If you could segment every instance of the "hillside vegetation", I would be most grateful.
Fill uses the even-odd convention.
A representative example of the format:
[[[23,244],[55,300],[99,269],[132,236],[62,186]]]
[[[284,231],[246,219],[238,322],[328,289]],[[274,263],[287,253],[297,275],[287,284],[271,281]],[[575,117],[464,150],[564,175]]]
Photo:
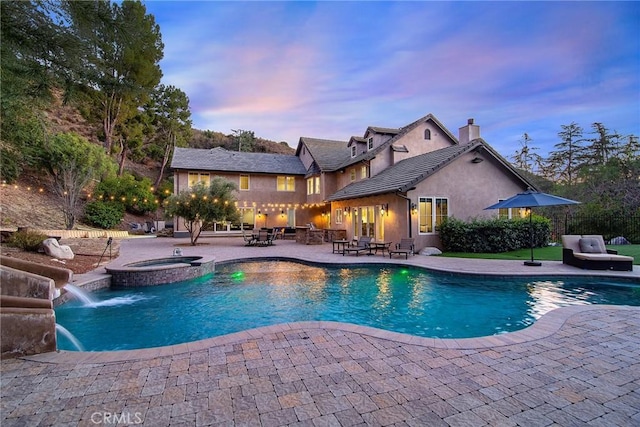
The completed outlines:
[[[44,171],[36,168],[26,168],[25,172],[16,180],[11,183],[4,182],[0,189],[0,227],[7,229],[14,229],[18,227],[30,227],[44,229],[65,229],[65,223],[58,198],[51,190],[51,180]],[[101,145],[93,125],[86,120],[74,106],[62,104],[60,91],[56,91],[56,95],[50,104],[42,111],[43,123],[51,134],[72,132],[80,135],[95,144]],[[220,146],[230,150],[238,149],[233,136],[215,131],[193,129],[193,135],[186,145],[193,148],[212,148]],[[136,161],[126,161],[125,170],[137,176],[155,179],[159,169],[159,162],[148,157]],[[294,154],[295,150],[285,143],[267,140],[257,137],[253,151],[282,154]],[[155,212],[147,215],[135,215],[127,214],[118,228],[127,230],[130,222],[142,222],[159,214]],[[78,228],[89,228],[81,219]],[[169,170],[166,176],[170,176]]]

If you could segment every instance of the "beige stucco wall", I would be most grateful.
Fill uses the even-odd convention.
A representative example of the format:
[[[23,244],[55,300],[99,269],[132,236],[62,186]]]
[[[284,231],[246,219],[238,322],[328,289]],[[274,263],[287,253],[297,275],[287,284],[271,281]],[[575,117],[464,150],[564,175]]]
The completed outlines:
[[[287,209],[296,207],[296,224],[307,222],[305,214],[300,207],[307,203],[306,188],[306,181],[303,176],[295,176],[295,191],[277,191],[277,175],[267,174],[249,174],[249,191],[236,190],[235,194],[238,202],[238,207],[255,207],[256,211],[260,210],[262,217],[256,219],[256,225],[261,227],[265,225],[269,227],[283,227],[287,225],[287,219],[286,215]],[[188,173],[197,171],[176,170],[174,174],[174,188],[183,191],[188,189]],[[211,180],[215,176],[220,176],[234,183],[238,189],[240,174],[230,174],[209,172]],[[174,231],[180,232],[185,231],[183,220],[178,220],[174,225]],[[283,209],[285,214],[280,214]]]
[[[394,142],[394,145],[403,145],[407,147],[409,153],[399,152],[393,152],[391,147],[387,147],[381,152],[377,154],[375,158],[370,161],[370,176],[376,175],[396,163],[404,159],[450,146],[455,143],[450,137],[431,121],[425,121]],[[426,128],[431,131],[431,140],[425,140],[424,136]],[[374,143],[375,147],[378,140],[381,143],[390,139],[389,137],[385,138],[376,138],[374,135]]]
[[[467,221],[476,218],[498,216],[498,210],[484,210],[485,207],[498,202],[526,189],[525,185],[519,181],[501,165],[491,157],[479,155],[485,160],[480,163],[472,163],[472,159],[477,156],[473,153],[468,153],[453,162],[416,186],[408,195],[412,202],[418,204],[418,197],[448,197],[448,216]],[[412,227],[417,249],[427,246],[441,247],[438,235],[430,234],[419,235],[418,230],[418,220],[417,215],[412,215]]]
[[[353,227],[353,213],[355,208],[372,206],[389,205],[384,215],[378,214],[375,221],[383,221],[384,236],[374,236],[378,239],[382,238],[386,241],[391,241],[397,243],[404,237],[408,237],[406,231],[407,221],[406,214],[407,200],[392,194],[385,195],[374,196],[345,201],[337,202],[333,202],[331,206],[331,213],[333,221],[333,228],[343,229],[347,230],[347,239],[352,240],[355,235]],[[336,212],[337,209],[343,209],[343,223],[339,224],[335,222]],[[344,211],[347,206],[351,210],[347,215]]]
[[[312,163],[313,163],[313,159],[306,147],[304,143],[301,143],[300,151],[298,156],[306,169],[308,170]]]
[[[388,209],[384,216],[375,219],[384,221],[384,240],[398,243],[402,237],[409,237],[409,216],[411,223],[411,235],[416,241],[416,251],[428,246],[442,247],[437,234],[419,234],[418,229],[418,215],[410,213],[411,202],[417,205],[419,197],[442,197],[448,199],[449,216],[464,220],[470,220],[476,217],[488,217],[497,216],[498,211],[486,211],[484,208],[500,200],[505,199],[525,189],[525,185],[519,181],[502,165],[491,157],[485,157],[482,163],[471,163],[476,154],[470,153],[458,159],[417,185],[415,189],[407,194],[408,200],[396,194],[388,194],[332,203],[331,210],[334,219],[336,209],[343,209],[348,206],[353,211],[354,207],[388,205]],[[353,213],[343,214],[343,224],[334,224],[334,228],[346,228],[348,240],[354,237],[352,218]]]
[[[406,146],[409,152],[405,153],[398,152],[394,153],[395,161],[397,162],[404,159],[429,152],[439,149],[451,146],[455,143],[448,135],[430,121],[427,121],[420,124],[403,136],[396,144]],[[425,140],[424,136],[425,129],[431,130],[431,140]]]

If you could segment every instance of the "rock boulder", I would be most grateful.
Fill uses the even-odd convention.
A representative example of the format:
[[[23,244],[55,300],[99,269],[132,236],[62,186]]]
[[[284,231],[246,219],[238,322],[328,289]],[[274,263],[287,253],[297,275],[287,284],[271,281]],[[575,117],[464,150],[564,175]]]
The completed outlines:
[[[443,253],[437,248],[435,247],[425,247],[418,253],[421,255],[429,256],[434,255],[439,255]]]
[[[58,241],[54,238],[50,238],[43,241],[42,245],[46,254],[57,259],[70,260],[74,259],[74,254],[70,247],[66,245],[60,245]]]

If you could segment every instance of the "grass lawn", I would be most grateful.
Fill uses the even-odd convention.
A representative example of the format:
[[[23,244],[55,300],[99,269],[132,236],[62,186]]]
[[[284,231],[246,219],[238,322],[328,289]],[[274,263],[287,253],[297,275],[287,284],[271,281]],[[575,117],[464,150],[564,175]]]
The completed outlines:
[[[487,259],[525,260],[532,258],[530,249],[520,249],[520,250],[502,253],[468,253],[450,252],[444,253],[440,256],[451,257]],[[562,246],[550,246],[543,248],[534,248],[534,259],[542,261],[562,261]],[[617,250],[619,255],[634,256],[634,264],[640,265],[640,245],[607,245],[608,249]]]

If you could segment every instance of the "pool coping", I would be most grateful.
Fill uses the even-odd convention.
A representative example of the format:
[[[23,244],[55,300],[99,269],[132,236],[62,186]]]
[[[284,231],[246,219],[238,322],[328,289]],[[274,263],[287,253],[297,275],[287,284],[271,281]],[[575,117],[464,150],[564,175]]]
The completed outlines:
[[[640,307],[611,305],[574,305],[555,309],[545,314],[532,325],[522,330],[490,336],[458,339],[427,338],[370,327],[341,322],[323,321],[306,321],[285,323],[250,329],[234,333],[181,344],[143,349],[100,352],[75,352],[62,350],[35,355],[19,357],[20,359],[53,364],[70,363],[82,364],[105,363],[145,360],[160,357],[177,355],[204,350],[212,347],[229,345],[261,338],[262,336],[292,331],[320,329],[347,332],[413,346],[460,350],[485,349],[530,342],[546,338],[558,332],[568,319],[575,315],[594,310],[634,310],[640,314]]]

